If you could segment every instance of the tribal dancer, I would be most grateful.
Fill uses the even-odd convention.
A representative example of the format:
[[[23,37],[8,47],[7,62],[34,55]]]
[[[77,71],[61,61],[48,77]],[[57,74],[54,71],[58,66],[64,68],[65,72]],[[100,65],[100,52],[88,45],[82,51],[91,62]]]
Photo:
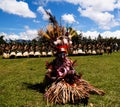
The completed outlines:
[[[66,103],[77,104],[82,103],[87,106],[90,94],[94,94],[103,95],[105,94],[104,91],[96,88],[83,79],[82,79],[81,75],[78,75],[75,70],[74,67],[76,61],[73,61],[67,57],[68,51],[72,43],[71,38],[76,35],[76,33],[73,29],[65,30],[64,27],[60,27],[55,19],[50,13],[46,11],[46,13],[49,17],[50,22],[52,22],[52,25],[48,25],[47,27],[47,31],[45,32],[42,30],[41,30],[37,33],[41,36],[43,36],[49,39],[51,44],[50,44],[56,51],[56,55],[54,60],[50,62],[46,63],[47,72],[43,81],[44,86],[45,90],[44,95],[45,100],[50,103],[61,104],[68,104]]]

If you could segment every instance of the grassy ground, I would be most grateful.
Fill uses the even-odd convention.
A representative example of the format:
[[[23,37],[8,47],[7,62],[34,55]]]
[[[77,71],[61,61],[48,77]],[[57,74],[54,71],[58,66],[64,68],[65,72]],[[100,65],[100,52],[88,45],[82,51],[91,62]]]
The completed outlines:
[[[46,61],[50,61],[54,58],[53,57],[47,58],[31,58],[11,59],[2,59],[2,57],[0,57],[0,107],[43,107],[47,106],[43,98],[43,94],[38,91],[32,87],[40,83],[43,79],[46,71],[45,67],[45,63]],[[89,101],[89,103],[87,107],[120,107],[120,52],[116,52],[118,53],[113,53],[110,55],[105,54],[101,56],[75,56],[70,58],[73,60],[77,60],[77,65],[75,68],[78,73],[80,72],[83,74],[83,78],[99,89],[103,89],[106,93],[105,96],[91,95]],[[83,107],[83,105],[71,105],[65,104],[67,105],[54,105],[54,107]],[[43,87],[38,87],[41,88]]]

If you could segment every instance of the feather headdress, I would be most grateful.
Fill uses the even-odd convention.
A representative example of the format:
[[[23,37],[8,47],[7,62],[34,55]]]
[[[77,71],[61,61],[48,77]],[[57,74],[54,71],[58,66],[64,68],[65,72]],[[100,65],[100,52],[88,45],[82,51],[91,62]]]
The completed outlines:
[[[63,49],[68,50],[69,47],[72,43],[71,38],[72,40],[72,37],[77,35],[76,31],[74,29],[70,28],[66,30],[66,28],[62,26],[59,26],[59,25],[54,16],[51,16],[53,15],[49,12],[45,10],[46,13],[49,17],[50,25],[49,23],[46,27],[46,31],[42,30],[39,30],[38,33],[39,36],[43,36],[50,40],[51,42],[54,46],[54,48],[58,49],[58,50],[62,48],[65,48]]]

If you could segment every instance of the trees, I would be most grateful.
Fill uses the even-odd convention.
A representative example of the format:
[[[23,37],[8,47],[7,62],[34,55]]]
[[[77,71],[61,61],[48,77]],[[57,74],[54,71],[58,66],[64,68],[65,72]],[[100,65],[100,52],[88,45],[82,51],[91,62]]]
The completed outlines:
[[[2,44],[6,43],[4,39],[3,40],[4,36],[5,35],[1,35],[0,38],[0,44]]]

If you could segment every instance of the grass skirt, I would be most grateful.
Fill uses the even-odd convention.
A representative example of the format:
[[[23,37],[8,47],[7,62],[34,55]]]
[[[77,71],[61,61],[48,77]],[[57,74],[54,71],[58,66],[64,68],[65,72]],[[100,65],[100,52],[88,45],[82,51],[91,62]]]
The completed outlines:
[[[98,89],[89,84],[88,82],[82,79],[77,79],[77,81],[76,81],[72,84],[67,83],[63,78],[62,80],[57,82],[53,82],[51,86],[45,91],[44,97],[47,103],[62,104],[66,104],[68,103],[73,104],[77,104],[81,103],[85,105],[89,104],[88,103],[89,98],[90,94],[93,94],[104,95],[104,91]]]

